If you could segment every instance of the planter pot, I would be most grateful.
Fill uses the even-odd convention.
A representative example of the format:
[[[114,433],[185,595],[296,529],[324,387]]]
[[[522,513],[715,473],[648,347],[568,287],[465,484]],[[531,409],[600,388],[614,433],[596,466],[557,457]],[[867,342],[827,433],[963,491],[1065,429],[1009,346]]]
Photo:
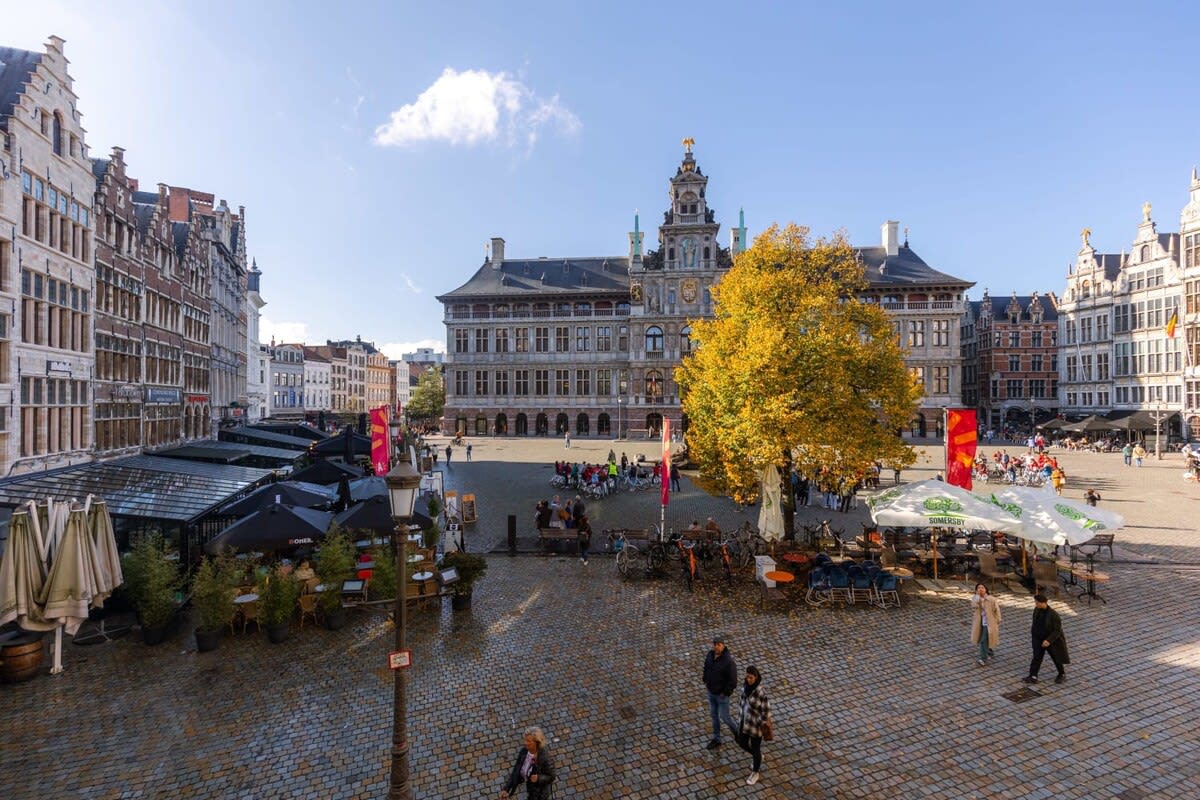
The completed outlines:
[[[195,636],[198,652],[206,652],[214,650],[218,647],[221,637],[222,631],[219,629],[209,631],[197,629],[195,632]]]
[[[143,640],[146,645],[157,645],[165,641],[168,631],[170,623],[169,622],[158,625],[141,627]]]
[[[463,610],[471,608],[472,594],[459,595],[451,595],[451,604],[452,610]]]
[[[290,627],[288,622],[274,624],[267,624],[265,627],[268,639],[272,643],[277,644],[283,642],[289,637],[290,631]]]
[[[330,630],[338,630],[345,626],[347,619],[347,613],[345,609],[339,608],[337,611],[325,613],[323,617],[323,623],[326,628]]]

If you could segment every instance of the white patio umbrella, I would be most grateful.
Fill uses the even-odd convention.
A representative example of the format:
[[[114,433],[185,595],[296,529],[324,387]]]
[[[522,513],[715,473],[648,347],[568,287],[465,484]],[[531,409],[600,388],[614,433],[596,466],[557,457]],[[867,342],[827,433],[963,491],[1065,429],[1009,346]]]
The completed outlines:
[[[96,580],[97,562],[93,538],[87,529],[87,519],[82,507],[70,511],[57,545],[57,550],[39,598],[46,620],[55,621],[69,634],[73,635],[87,618],[93,599],[99,594]]]
[[[767,542],[780,541],[784,535],[784,526],[781,502],[782,496],[779,471],[774,464],[769,464],[762,473],[762,499],[758,523],[759,533]]]
[[[1122,515],[1100,509],[1039,489],[1023,487],[1005,487],[991,493],[990,500],[1021,519],[1022,528],[1018,536],[1031,542],[1053,546],[1072,546],[1085,543],[1101,531],[1119,529],[1125,525]]]
[[[13,512],[10,522],[6,553],[0,563],[0,625],[14,621],[24,630],[45,631],[55,627],[55,623],[46,623],[38,599],[46,579],[47,573],[42,555],[43,545],[37,511],[20,508]]]
[[[999,531],[1017,534],[1021,529],[1021,521],[1004,508],[981,498],[960,487],[939,480],[926,480],[884,490],[867,499],[872,519],[878,525]],[[934,576],[937,577],[938,559],[934,557]],[[934,547],[936,551],[936,533]]]
[[[93,539],[97,562],[97,594],[93,599],[93,605],[97,606],[108,598],[116,588],[123,584],[123,574],[110,514],[104,501],[89,494],[85,503],[89,531]]]

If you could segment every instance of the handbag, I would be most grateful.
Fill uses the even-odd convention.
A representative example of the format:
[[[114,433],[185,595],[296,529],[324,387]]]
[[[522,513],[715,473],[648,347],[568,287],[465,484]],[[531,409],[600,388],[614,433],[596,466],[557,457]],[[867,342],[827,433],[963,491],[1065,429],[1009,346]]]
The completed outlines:
[[[774,741],[773,731],[773,727],[770,719],[769,718],[761,725],[762,739],[764,741]]]

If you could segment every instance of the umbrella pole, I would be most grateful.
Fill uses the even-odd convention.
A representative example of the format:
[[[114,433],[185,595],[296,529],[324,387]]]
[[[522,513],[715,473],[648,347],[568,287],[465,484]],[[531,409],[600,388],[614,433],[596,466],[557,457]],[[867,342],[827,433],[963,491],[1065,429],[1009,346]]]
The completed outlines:
[[[931,553],[934,569],[934,580],[938,580],[938,571],[939,553],[937,547],[937,534],[934,530],[931,535]]]
[[[55,636],[53,652],[53,662],[51,674],[59,674],[63,671],[62,662],[62,645],[63,625],[59,624],[55,629]]]

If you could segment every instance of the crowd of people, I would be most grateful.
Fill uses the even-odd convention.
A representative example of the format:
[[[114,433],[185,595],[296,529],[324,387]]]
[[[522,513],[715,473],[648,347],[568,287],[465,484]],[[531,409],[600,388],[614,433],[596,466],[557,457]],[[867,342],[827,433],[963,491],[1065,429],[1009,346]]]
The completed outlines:
[[[647,465],[631,460],[623,452],[618,460],[614,451],[610,450],[606,462],[593,464],[582,462],[556,461],[554,465],[555,477],[554,486],[579,491],[586,491],[594,498],[602,497],[624,488],[633,489],[648,483],[660,486],[662,478],[662,465],[658,462]],[[678,467],[672,463],[668,473],[672,491],[680,491],[680,473]]]

